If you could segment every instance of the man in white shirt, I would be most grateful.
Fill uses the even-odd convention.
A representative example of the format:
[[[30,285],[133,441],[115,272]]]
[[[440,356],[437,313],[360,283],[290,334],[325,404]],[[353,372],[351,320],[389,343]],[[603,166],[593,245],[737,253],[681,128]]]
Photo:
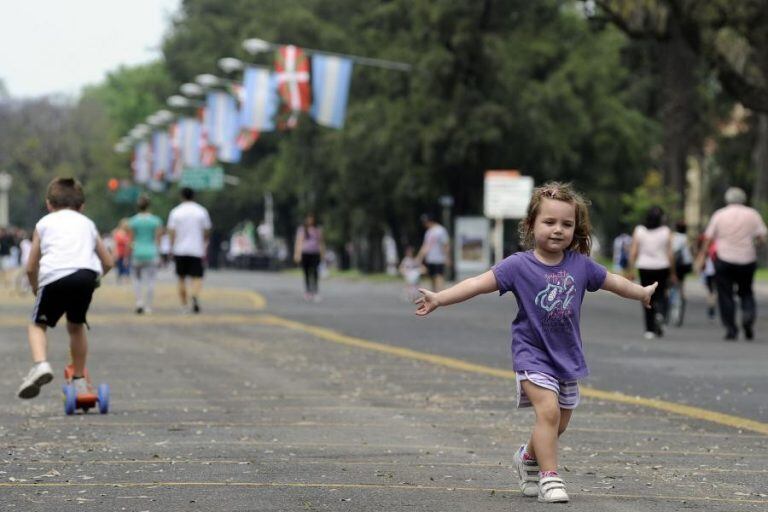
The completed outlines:
[[[428,214],[421,215],[422,222],[426,230],[424,237],[423,243],[415,259],[420,263],[423,262],[427,268],[427,271],[432,283],[432,291],[437,292],[443,289],[444,283],[444,277],[446,266],[450,266],[450,251],[449,236],[447,231],[443,226],[436,222],[432,216]]]
[[[204,273],[204,266],[203,262],[206,252],[212,225],[208,211],[194,200],[194,191],[190,188],[182,188],[181,193],[182,202],[171,211],[168,218],[167,226],[178,279],[178,291],[182,307],[186,310],[188,303],[186,279],[190,278],[190,293],[193,313],[200,313],[199,295],[202,287],[202,280]]]

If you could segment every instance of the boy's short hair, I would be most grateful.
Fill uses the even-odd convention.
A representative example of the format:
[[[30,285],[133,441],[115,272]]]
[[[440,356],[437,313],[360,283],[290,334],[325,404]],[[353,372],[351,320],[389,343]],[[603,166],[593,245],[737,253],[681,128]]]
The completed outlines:
[[[186,200],[192,200],[194,197],[194,191],[192,188],[188,187],[183,187],[185,188],[182,188],[180,193],[182,198]]]
[[[79,181],[74,178],[65,178],[57,177],[50,182],[47,189],[46,199],[53,209],[69,208],[77,210],[84,204],[85,198],[82,186]]]

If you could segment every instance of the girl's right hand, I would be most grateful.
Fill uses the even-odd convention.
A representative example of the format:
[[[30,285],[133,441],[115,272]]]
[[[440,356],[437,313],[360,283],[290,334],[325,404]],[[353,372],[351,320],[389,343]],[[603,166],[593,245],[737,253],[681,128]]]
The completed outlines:
[[[643,304],[646,308],[651,308],[651,299],[653,294],[658,286],[658,282],[654,282],[654,283],[648,286],[643,287],[643,297],[641,300]]]
[[[419,291],[421,295],[413,302],[417,305],[417,309],[415,313],[418,316],[425,316],[435,310],[440,305],[437,299],[437,293],[428,290],[420,287]]]

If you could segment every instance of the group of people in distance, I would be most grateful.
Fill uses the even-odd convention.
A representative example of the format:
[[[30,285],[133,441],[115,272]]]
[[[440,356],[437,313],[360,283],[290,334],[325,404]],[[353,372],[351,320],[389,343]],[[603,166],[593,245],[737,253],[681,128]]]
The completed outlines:
[[[136,303],[135,312],[139,314],[152,313],[155,283],[159,266],[166,263],[164,250],[172,251],[175,270],[178,277],[178,291],[183,311],[200,312],[200,294],[204,272],[204,260],[211,229],[211,221],[208,211],[194,200],[194,190],[184,187],[181,191],[181,203],[170,211],[165,228],[161,219],[150,212],[150,199],[143,194],[137,201],[137,212],[133,217],[122,220],[112,234],[112,243],[118,284],[123,277],[132,277]],[[168,249],[163,249],[163,239],[167,239]]]
[[[28,335],[33,364],[18,390],[18,397],[26,399],[37,397],[41,387],[53,379],[52,369],[47,360],[47,329],[54,327],[65,314],[73,368],[73,384],[78,395],[90,392],[84,375],[88,345],[86,333],[87,316],[94,290],[100,285],[100,278],[114,266],[114,260],[100,236],[94,223],[82,213],[85,197],[81,184],[73,178],[56,178],[48,185],[45,202],[49,212],[35,225],[26,272],[35,298]],[[187,308],[190,296],[193,312],[200,312],[199,296],[204,272],[203,259],[211,225],[207,210],[193,200],[195,192],[185,187],[181,192],[182,202],[170,212],[167,226],[172,244],[178,281],[178,291],[182,307]],[[136,285],[137,314],[150,307],[158,258],[157,243],[162,226],[160,219],[149,212],[149,198],[143,197],[138,200],[138,213],[127,222],[132,234],[132,262]],[[186,281],[191,278],[191,288],[188,293]]]
[[[695,259],[688,244],[686,223],[678,222],[674,232],[667,226],[664,211],[658,205],[650,208],[643,223],[635,228],[632,236],[620,235],[614,242],[614,266],[632,280],[638,273],[641,285],[659,282],[650,307],[644,311],[645,328],[644,337],[650,339],[661,337],[668,310],[668,288],[673,285],[684,295],[683,284],[686,274],[694,270],[702,275],[708,288],[708,316],[713,320],[715,315],[714,301],[716,297],[725,334],[724,340],[734,341],[738,338],[739,328],[736,321],[734,290],[738,296],[741,310],[740,326],[745,338],[751,341],[754,337],[754,326],[756,310],[753,289],[757,258],[756,245],[764,243],[768,230],[759,213],[746,205],[746,195],[741,188],[731,187],[724,193],[726,206],[714,212],[700,240],[700,246]]]

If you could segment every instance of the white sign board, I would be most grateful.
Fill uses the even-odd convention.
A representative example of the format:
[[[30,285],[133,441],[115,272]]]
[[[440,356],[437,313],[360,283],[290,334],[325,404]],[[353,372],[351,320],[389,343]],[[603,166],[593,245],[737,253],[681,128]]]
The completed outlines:
[[[516,171],[486,171],[484,185],[484,214],[487,218],[504,219],[521,219],[525,217],[534,186],[534,179],[529,176],[522,176]]]
[[[490,266],[489,219],[479,216],[459,217],[455,218],[454,251],[454,266],[458,280],[485,272]]]

